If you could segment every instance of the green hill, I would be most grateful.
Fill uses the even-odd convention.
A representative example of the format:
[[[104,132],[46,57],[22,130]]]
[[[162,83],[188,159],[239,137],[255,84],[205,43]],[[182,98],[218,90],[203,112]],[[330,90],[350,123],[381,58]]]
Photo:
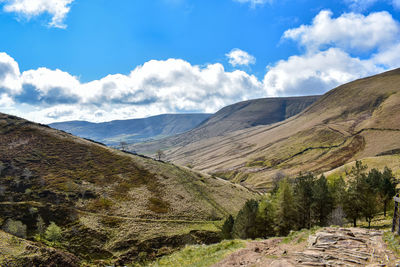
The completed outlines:
[[[52,221],[63,229],[63,238],[59,248],[75,255],[81,259],[93,263],[103,261],[110,262],[129,263],[144,253],[150,258],[167,253],[188,243],[208,243],[218,241],[217,228],[220,219],[229,213],[235,213],[247,199],[256,195],[243,187],[215,178],[198,174],[187,169],[118,151],[45,126],[39,125],[16,117],[0,114],[0,227],[4,228],[8,220],[20,221],[27,226],[27,237],[31,239],[37,232],[37,221],[40,216],[47,225]]]

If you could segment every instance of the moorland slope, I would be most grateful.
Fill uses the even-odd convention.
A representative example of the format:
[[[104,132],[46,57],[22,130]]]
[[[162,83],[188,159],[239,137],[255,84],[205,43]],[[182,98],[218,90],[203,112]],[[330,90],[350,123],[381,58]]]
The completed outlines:
[[[232,132],[260,125],[266,125],[275,123],[284,120],[301,112],[317,100],[320,96],[306,96],[302,97],[267,98],[257,99],[240,102],[226,107],[217,112],[198,126],[191,130],[181,134],[154,141],[147,142],[142,144],[136,144],[130,147],[131,150],[146,154],[152,154],[159,149],[167,149],[173,147],[178,147],[183,146],[206,139],[218,136],[222,136]]]
[[[301,113],[286,120],[270,125],[253,127],[221,136],[204,139],[184,145],[172,147],[166,151],[168,160],[181,165],[189,165],[201,171],[215,174],[235,182],[241,182],[259,189],[269,188],[274,177],[284,175],[294,176],[301,172],[311,171],[319,173],[331,170],[357,159],[400,153],[400,69],[399,69],[355,81],[338,87],[328,92]]]
[[[0,227],[4,228],[7,221],[12,220],[21,222],[27,226],[27,237],[31,239],[38,232],[37,223],[40,216],[48,226],[51,221],[62,227],[63,238],[59,247],[90,263],[98,261],[123,264],[131,262],[144,252],[148,258],[168,253],[172,250],[188,243],[210,243],[218,240],[217,230],[218,220],[229,214],[237,212],[246,200],[256,195],[242,186],[232,184],[223,180],[199,174],[185,168],[126,153],[43,126],[12,116],[0,114]]]

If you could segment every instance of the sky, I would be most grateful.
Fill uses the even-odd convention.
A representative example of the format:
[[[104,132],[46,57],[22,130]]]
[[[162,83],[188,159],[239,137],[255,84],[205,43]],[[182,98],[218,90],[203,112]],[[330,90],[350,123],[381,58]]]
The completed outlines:
[[[279,0],[66,0],[0,0],[0,112],[16,115],[39,123],[49,123],[58,121],[85,120],[95,122],[146,117],[166,113],[212,113],[227,105],[245,100],[266,97],[291,96],[322,94],[344,83],[400,67],[400,0]]]

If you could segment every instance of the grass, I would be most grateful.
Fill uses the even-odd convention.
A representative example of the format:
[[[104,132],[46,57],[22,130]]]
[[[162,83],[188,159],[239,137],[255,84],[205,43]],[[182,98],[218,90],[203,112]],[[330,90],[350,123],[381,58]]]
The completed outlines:
[[[152,267],[172,266],[181,267],[203,267],[210,266],[218,262],[224,258],[228,255],[241,248],[245,248],[245,241],[239,240],[230,240],[228,241],[223,241],[220,243],[212,245],[203,245],[187,246],[182,250],[174,253],[168,256],[163,257],[152,263],[143,266]]]
[[[385,231],[383,235],[383,239],[387,245],[390,250],[394,252],[396,256],[400,257],[400,236],[395,234],[390,231]]]
[[[288,244],[293,242],[300,243],[301,243],[307,240],[310,235],[314,235],[321,227],[316,226],[309,229],[304,229],[297,231],[291,231],[288,236],[284,237],[282,241],[283,244]]]

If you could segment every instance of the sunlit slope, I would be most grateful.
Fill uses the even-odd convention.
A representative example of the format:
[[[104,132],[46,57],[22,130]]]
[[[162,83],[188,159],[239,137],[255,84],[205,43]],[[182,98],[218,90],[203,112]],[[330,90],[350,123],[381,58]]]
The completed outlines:
[[[163,139],[145,143],[132,145],[129,149],[142,153],[152,154],[159,149],[165,149],[183,146],[199,141],[210,138],[225,135],[231,132],[248,128],[260,125],[267,125],[282,121],[301,112],[317,100],[321,96],[304,96],[302,97],[263,98],[245,101],[233,104],[223,108],[195,128],[184,133]]]
[[[290,175],[295,175],[302,171],[310,171],[321,172],[330,170],[357,159],[379,155],[400,148],[400,70],[399,69],[349,83],[330,91],[302,113],[286,120],[269,126],[260,126],[234,132],[226,136],[207,139],[167,151],[168,158],[174,162],[183,165],[189,164],[199,170],[216,174],[232,180],[261,188],[268,187],[271,179],[279,173]]]
[[[247,199],[255,196],[243,187],[218,179],[198,174],[184,168],[120,152],[73,136],[65,133],[11,116],[0,114],[0,224],[8,219],[19,220],[28,226],[28,235],[34,235],[39,214],[47,223],[54,221],[64,229],[65,244],[67,250],[80,257],[97,259],[121,257],[128,260],[137,254],[137,244],[152,239],[187,234],[192,230],[218,230],[213,222],[228,214],[237,212]],[[184,244],[183,237],[180,243],[171,241],[171,246]]]

